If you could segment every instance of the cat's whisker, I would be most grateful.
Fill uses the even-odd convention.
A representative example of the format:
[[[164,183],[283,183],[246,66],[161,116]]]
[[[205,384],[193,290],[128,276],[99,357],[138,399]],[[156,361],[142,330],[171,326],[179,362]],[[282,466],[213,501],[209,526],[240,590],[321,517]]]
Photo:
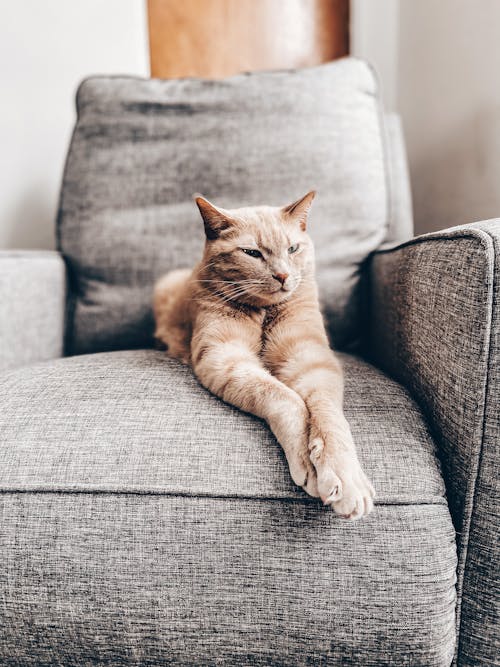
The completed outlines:
[[[221,302],[225,303],[229,301],[233,301],[236,300],[240,297],[248,293],[248,290],[245,288],[240,288],[240,289],[232,291],[230,291],[220,295],[221,301]]]
[[[222,282],[230,284],[234,284],[249,283],[257,282],[261,283],[264,282],[262,278],[239,278],[236,280],[232,280],[228,278],[196,278],[191,278],[197,282]]]
[[[197,282],[204,283],[220,283],[230,285],[243,285],[256,284],[263,285],[264,281],[256,279],[242,279],[237,281],[233,281],[216,279],[193,279]]]

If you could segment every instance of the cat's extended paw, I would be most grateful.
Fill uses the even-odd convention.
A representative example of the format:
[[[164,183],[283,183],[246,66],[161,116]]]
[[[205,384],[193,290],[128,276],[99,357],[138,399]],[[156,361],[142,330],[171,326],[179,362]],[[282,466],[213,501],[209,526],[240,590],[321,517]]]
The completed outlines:
[[[372,485],[357,462],[357,469],[348,474],[344,477],[343,494],[341,499],[331,503],[335,512],[341,517],[353,520],[357,520],[369,514],[373,509],[373,500],[375,493]]]
[[[373,508],[374,489],[362,469],[354,451],[340,452],[327,448],[323,439],[319,437],[313,437],[310,442],[309,447],[311,460],[317,472],[318,492],[325,505],[331,505],[338,515],[353,520],[357,520],[369,514]]]

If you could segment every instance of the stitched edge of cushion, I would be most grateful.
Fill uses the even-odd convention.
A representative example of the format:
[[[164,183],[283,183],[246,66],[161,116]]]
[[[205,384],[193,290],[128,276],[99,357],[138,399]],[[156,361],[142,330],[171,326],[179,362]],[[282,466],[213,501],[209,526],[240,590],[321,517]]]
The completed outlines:
[[[17,494],[62,494],[77,495],[81,494],[94,495],[144,495],[174,497],[199,497],[227,499],[245,499],[249,500],[297,502],[320,506],[319,500],[307,496],[293,495],[285,493],[272,494],[244,493],[217,493],[201,490],[167,489],[163,487],[149,486],[144,487],[124,486],[105,484],[100,485],[84,484],[73,484],[39,484],[5,485],[0,488],[0,495]],[[375,506],[448,505],[445,497],[416,496],[412,497],[397,496],[393,497],[382,497],[375,499]]]

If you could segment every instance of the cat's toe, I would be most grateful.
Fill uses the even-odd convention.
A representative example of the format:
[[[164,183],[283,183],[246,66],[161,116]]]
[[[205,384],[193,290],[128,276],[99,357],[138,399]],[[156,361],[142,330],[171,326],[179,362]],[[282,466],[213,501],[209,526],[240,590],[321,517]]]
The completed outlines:
[[[317,496],[317,487],[315,470],[311,463],[307,454],[300,449],[298,451],[294,451],[287,456],[290,474],[295,484],[305,489],[309,495]],[[316,491],[313,495],[312,491]]]
[[[344,483],[344,496],[338,501],[333,503],[333,508],[336,513],[343,518],[354,520],[358,520],[372,512],[374,506],[373,501],[373,486],[367,481],[360,476],[356,479],[351,479],[349,483]]]
[[[342,500],[333,504],[334,511],[341,517],[346,519],[357,520],[363,516],[363,502],[362,498],[350,495],[344,497]]]
[[[324,452],[325,444],[322,438],[318,437],[313,437],[309,443],[309,452],[310,460],[314,465],[316,472],[318,494],[325,505],[329,505],[341,499],[342,495],[342,482],[331,466],[325,459]]]
[[[303,452],[302,458],[304,465],[306,469],[306,478],[304,484],[302,484],[302,488],[311,496],[315,498],[319,497],[318,483],[316,471],[309,459],[307,452]]]
[[[294,483],[298,486],[303,487],[307,484],[308,473],[307,468],[304,464],[299,457],[290,457],[289,462],[288,460],[290,474]]]
[[[320,462],[325,446],[324,440],[320,437],[315,437],[310,440],[309,445],[309,452],[310,458],[313,464],[316,464]]]
[[[303,489],[307,492],[306,493],[312,497],[317,498],[320,496],[318,489],[317,477],[313,468],[309,472],[305,485],[303,485]]]
[[[324,470],[320,468],[321,472],[317,472],[318,480],[318,489],[320,497],[325,505],[329,505],[340,500],[343,494],[343,487],[341,479],[338,477],[332,469],[328,469]]]

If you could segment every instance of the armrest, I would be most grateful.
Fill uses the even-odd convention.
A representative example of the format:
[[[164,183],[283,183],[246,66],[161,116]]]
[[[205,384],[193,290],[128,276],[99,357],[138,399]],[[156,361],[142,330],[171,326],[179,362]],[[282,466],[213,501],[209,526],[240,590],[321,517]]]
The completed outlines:
[[[0,251],[0,371],[61,356],[63,352],[63,346],[66,297],[66,273],[64,261],[59,253],[51,251]]]
[[[499,490],[500,432],[500,219],[463,226],[419,237],[393,248],[379,250],[370,261],[370,320],[368,348],[373,361],[409,388],[425,412],[438,443],[450,508],[458,534],[459,563],[457,577],[459,639],[456,658],[458,665],[494,665],[498,657],[497,633],[498,629],[498,536],[500,532]]]

